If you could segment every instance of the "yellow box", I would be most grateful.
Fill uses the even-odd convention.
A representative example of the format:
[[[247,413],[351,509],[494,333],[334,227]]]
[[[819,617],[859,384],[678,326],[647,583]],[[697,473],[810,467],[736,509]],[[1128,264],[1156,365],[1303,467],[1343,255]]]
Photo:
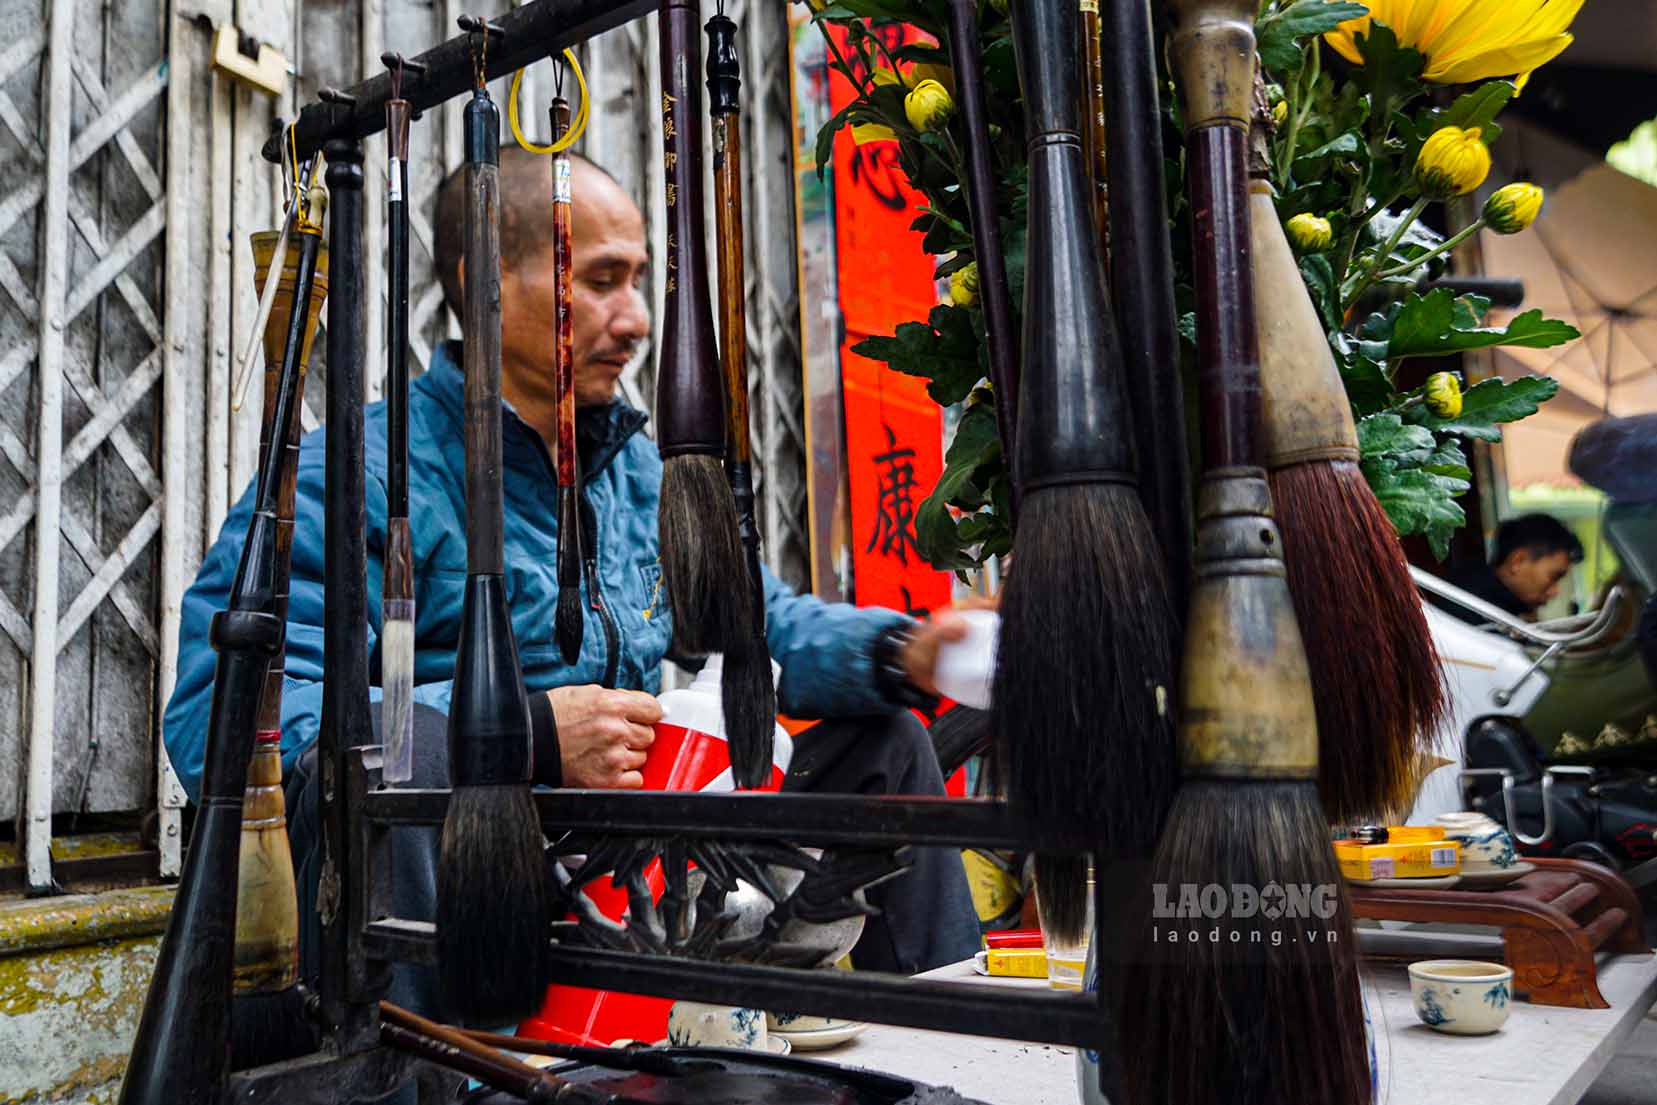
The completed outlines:
[[[1418,843],[1446,839],[1446,834],[1443,826],[1388,826],[1388,843]]]
[[[991,976],[1033,978],[1048,978],[1048,966],[1046,953],[1043,948],[988,949],[985,966]]]
[[[1428,841],[1366,845],[1355,842],[1337,842],[1334,846],[1340,870],[1346,878],[1369,882],[1381,878],[1427,878],[1458,874],[1460,865],[1459,842],[1433,838]]]

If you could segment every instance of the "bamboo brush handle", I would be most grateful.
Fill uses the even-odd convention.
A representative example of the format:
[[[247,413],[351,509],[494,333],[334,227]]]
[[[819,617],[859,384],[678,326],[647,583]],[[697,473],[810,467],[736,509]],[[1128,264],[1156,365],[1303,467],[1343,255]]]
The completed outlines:
[[[1020,380],[1017,342],[996,205],[995,176],[990,157],[987,110],[983,93],[983,75],[978,47],[979,31],[976,0],[951,0],[949,11],[949,41],[966,140],[965,147],[967,197],[979,278],[979,295],[985,319],[991,380],[994,388],[998,431],[1008,473],[1013,471]]]
[[[1100,0],[1080,0],[1082,55],[1086,100],[1085,138],[1093,189],[1094,217],[1101,244],[1101,256],[1107,268],[1112,264],[1109,206],[1109,145],[1105,111],[1105,81],[1101,39]],[[1106,0],[1119,5],[1123,0]]]
[[[402,518],[408,517],[407,391],[409,383],[407,360],[409,293],[409,259],[408,160],[411,105],[407,100],[395,99],[386,104],[387,122],[388,255],[390,278],[387,318],[387,421],[388,443],[387,472],[388,516]]]
[[[1174,23],[1169,45],[1185,98],[1188,189],[1191,202],[1204,465],[1208,468],[1262,465],[1264,459],[1255,294],[1251,262],[1246,151],[1254,73],[1253,0],[1170,0]]]
[[[709,41],[707,80],[712,118],[719,307],[728,459],[745,470],[752,458],[748,402],[748,376],[746,360],[744,234],[741,186],[742,149],[740,115],[740,67],[735,43],[736,23],[722,15],[715,15],[706,26]]]
[[[464,235],[464,386],[468,575],[500,574],[504,571],[503,528],[499,196],[499,111],[480,87],[464,109],[466,209]]]
[[[560,488],[572,488],[576,485],[577,446],[575,434],[575,403],[573,355],[572,162],[567,151],[560,151],[553,156],[553,189],[556,339],[555,354],[555,384],[557,395],[556,454],[557,480]],[[552,136],[555,143],[563,138],[570,125],[570,105],[562,96],[551,101],[550,116]]]
[[[665,458],[683,454],[724,456],[726,446],[726,413],[708,281],[701,129],[700,43],[697,34],[698,9],[693,0],[663,0],[659,10],[660,62],[668,268],[657,385],[656,417],[659,453]]]
[[[1029,222],[1016,476],[1025,494],[1044,486],[1089,482],[1133,482],[1133,450],[1122,389],[1120,350],[1094,233],[1091,184],[1079,129],[1078,38],[1079,16],[1074,0],[1024,0],[1013,7],[1014,44],[1026,103],[1029,158]]]

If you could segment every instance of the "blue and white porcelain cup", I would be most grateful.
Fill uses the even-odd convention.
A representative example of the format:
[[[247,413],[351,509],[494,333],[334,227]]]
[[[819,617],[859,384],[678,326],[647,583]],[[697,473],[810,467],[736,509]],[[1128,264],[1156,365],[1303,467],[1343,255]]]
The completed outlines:
[[[1511,868],[1519,861],[1510,834],[1498,824],[1488,825],[1472,825],[1451,827],[1446,830],[1446,838],[1460,843],[1462,870],[1498,870]]]
[[[670,1009],[668,1024],[668,1043],[677,1046],[717,1047],[763,1050],[767,1047],[767,1021],[765,1012],[757,1009],[716,1005],[687,1001],[676,1001]]]
[[[1502,964],[1463,960],[1436,960],[1413,963],[1408,968],[1415,1012],[1422,1022],[1438,1032],[1462,1035],[1484,1035],[1500,1030],[1511,1012],[1513,970]]]

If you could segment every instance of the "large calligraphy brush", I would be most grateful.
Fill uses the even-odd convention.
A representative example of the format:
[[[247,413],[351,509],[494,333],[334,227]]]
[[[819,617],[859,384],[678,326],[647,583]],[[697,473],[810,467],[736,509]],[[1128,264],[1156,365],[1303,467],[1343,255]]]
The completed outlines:
[[[1351,914],[1317,794],[1317,729],[1309,672],[1288,588],[1264,469],[1258,351],[1245,158],[1254,62],[1254,0],[1172,0],[1170,48],[1184,91],[1205,473],[1198,498],[1196,565],[1182,671],[1180,749],[1184,778],[1151,867],[1151,886],[1228,887],[1235,908],[1211,917],[1202,909],[1156,919],[1146,902],[1143,942],[1127,966],[1122,1036],[1126,1098],[1135,1105],[1202,1101],[1260,1105],[1358,1105],[1371,1095]],[[1238,887],[1260,894],[1255,910],[1244,909]]]
[[[1123,389],[1123,364],[1094,227],[1092,190],[1079,130],[1079,19],[1074,0],[1028,0],[1013,7],[1014,43],[1028,120],[1029,208],[1021,388],[1015,474],[1022,496],[1012,564],[1000,606],[1003,620],[993,691],[992,724],[1005,764],[1009,799],[1038,816],[1074,825],[1094,838],[1098,849],[1149,854],[1177,782],[1172,709],[1174,617],[1162,558],[1136,488],[1133,448]],[[1042,889],[1043,923],[1062,937],[1079,938],[1085,920],[1086,884],[1080,863],[1070,863],[1070,875]]]
[[[392,95],[386,102],[388,259],[390,274],[386,344],[387,369],[386,384],[387,460],[386,464],[387,530],[382,589],[382,626],[380,638],[382,703],[383,779],[388,783],[407,783],[413,776],[413,693],[416,617],[409,510],[408,407],[409,378],[407,361],[409,314],[409,184],[408,163],[411,104],[400,95],[406,70],[424,72],[424,67],[390,53],[383,58],[390,70]]]
[[[119,1097],[120,1105],[207,1105],[220,1099],[229,1067],[232,982],[237,947],[239,866],[245,791],[268,670],[284,639],[284,621],[277,611],[278,506],[288,452],[273,429],[261,459],[253,511],[225,609],[213,617],[209,637],[217,654],[197,813],[188,852],[137,1029]],[[295,334],[308,316],[296,296],[268,423],[283,428],[298,420],[296,407],[302,343]],[[294,287],[310,288],[318,253],[319,237],[302,237]]]
[[[233,1069],[246,1069],[310,1053],[316,1043],[298,986],[298,905],[293,864],[287,833],[281,769],[281,724],[285,661],[281,646],[271,660],[263,690],[243,803],[238,873],[231,1035]],[[273,449],[283,453],[277,497],[272,612],[286,622],[304,379],[327,287],[327,256],[320,224],[326,191],[312,188],[308,208],[296,222],[297,252],[274,250],[278,234],[266,232],[253,238],[258,281],[279,285],[264,333],[266,374],[261,457]],[[278,391],[289,380],[294,391],[292,402],[282,403]],[[276,425],[279,413],[287,416],[287,425]]]
[[[689,655],[731,651],[733,645],[752,639],[754,616],[735,501],[722,466],[728,444],[726,403],[719,352],[714,333],[705,236],[703,162],[701,140],[700,44],[696,34],[697,5],[689,0],[663,0],[659,12],[668,273],[657,380],[657,443],[664,462],[658,525],[663,573],[671,606],[676,649]],[[734,777],[744,786],[763,779],[771,763],[762,746],[772,733],[769,724],[745,732],[726,725]]]
[[[490,26],[467,18],[461,24],[476,40],[474,92],[463,114],[466,197],[463,264],[464,416],[468,567],[448,729],[452,793],[442,831],[437,874],[437,959],[445,1003],[460,1019],[473,1024],[496,1025],[522,1017],[536,1008],[545,988],[548,899],[542,837],[531,795],[532,755],[529,710],[505,589],[503,530],[499,181],[499,111],[489,97],[484,76]]]
[[[736,24],[720,12],[706,24],[709,46],[707,65],[714,157],[715,211],[723,369],[728,445],[724,466],[734,502],[745,560],[750,626],[726,643],[721,678],[722,711],[727,738],[731,745],[753,750],[760,770],[745,756],[744,772],[735,776],[739,787],[758,787],[766,781],[771,763],[776,706],[771,657],[766,637],[765,596],[752,476],[751,435],[749,426],[741,160],[740,69],[736,44]]]
[[[1320,734],[1320,787],[1327,815],[1337,821],[1361,820],[1413,802],[1413,768],[1425,754],[1446,708],[1444,678],[1422,604],[1393,525],[1360,471],[1358,443],[1351,408],[1324,329],[1306,289],[1273,202],[1265,147],[1272,119],[1261,88],[1255,96],[1254,176],[1249,193],[1256,284],[1273,292],[1258,299],[1266,461],[1283,539],[1289,586],[1307,648]]]
[[[552,156],[555,280],[555,389],[557,396],[555,456],[557,472],[557,540],[556,571],[559,588],[554,631],[564,663],[573,666],[579,660],[584,630],[584,614],[581,603],[582,554],[579,503],[580,498],[578,445],[576,439],[573,349],[572,190],[572,162],[567,150],[558,149]],[[565,136],[570,124],[569,102],[560,95],[554,97],[549,112],[554,147]]]

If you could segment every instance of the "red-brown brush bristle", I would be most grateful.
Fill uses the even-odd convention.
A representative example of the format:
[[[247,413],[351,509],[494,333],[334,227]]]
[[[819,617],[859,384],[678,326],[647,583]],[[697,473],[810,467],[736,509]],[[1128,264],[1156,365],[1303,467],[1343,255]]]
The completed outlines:
[[[1337,822],[1366,817],[1413,800],[1407,792],[1416,758],[1426,752],[1446,710],[1443,675],[1422,605],[1394,528],[1355,463],[1326,461],[1294,465],[1271,473],[1271,492],[1283,541],[1287,576],[1310,667],[1320,738],[1320,790],[1327,814]]]

